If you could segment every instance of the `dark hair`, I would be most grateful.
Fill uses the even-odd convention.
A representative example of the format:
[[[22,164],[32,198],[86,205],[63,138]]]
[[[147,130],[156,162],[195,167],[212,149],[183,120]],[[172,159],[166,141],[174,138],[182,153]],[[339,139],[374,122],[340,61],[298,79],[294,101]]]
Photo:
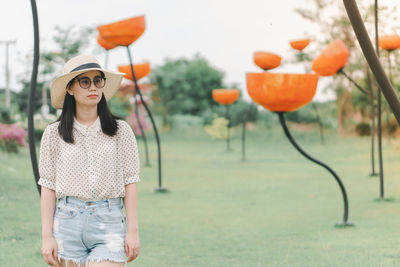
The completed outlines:
[[[74,144],[73,131],[73,126],[74,118],[76,114],[76,103],[74,97],[67,92],[66,93],[63,106],[61,116],[56,120],[60,122],[58,128],[58,132],[65,142]],[[121,118],[111,113],[108,106],[107,102],[103,93],[100,101],[97,105],[97,112],[99,116],[103,133],[109,136],[113,136],[117,133],[118,127],[117,120]],[[67,88],[71,87],[76,77],[68,83]],[[100,71],[102,77],[104,77],[104,73]]]

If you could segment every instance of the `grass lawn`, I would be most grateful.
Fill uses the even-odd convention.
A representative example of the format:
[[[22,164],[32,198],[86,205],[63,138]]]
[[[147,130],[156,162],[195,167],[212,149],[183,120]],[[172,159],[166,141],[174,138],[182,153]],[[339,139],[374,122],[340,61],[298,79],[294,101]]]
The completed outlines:
[[[311,155],[326,163],[338,173],[346,187],[350,205],[350,221],[355,222],[355,227],[343,229],[334,228],[334,224],[342,219],[343,213],[343,204],[339,188],[331,175],[324,169],[303,158],[290,144],[279,128],[261,129],[248,133],[247,148],[247,162],[240,162],[240,129],[236,130],[232,145],[234,152],[226,153],[224,141],[212,141],[201,129],[176,131],[162,134],[163,170],[164,184],[171,192],[162,195],[152,192],[157,184],[156,151],[155,140],[149,137],[152,167],[142,167],[139,188],[139,217],[141,252],[139,258],[127,266],[364,266],[400,266],[400,141],[392,140],[392,144],[384,143],[385,181],[385,195],[396,199],[392,202],[377,202],[373,199],[379,196],[379,179],[369,177],[370,170],[369,138],[340,137],[333,133],[326,136],[326,145],[320,145],[317,132],[293,133],[299,144]],[[46,266],[41,255],[41,229],[39,196],[34,182],[28,150],[22,150],[19,155],[9,155],[0,152],[0,266]],[[142,163],[144,163],[143,144],[138,139]]]

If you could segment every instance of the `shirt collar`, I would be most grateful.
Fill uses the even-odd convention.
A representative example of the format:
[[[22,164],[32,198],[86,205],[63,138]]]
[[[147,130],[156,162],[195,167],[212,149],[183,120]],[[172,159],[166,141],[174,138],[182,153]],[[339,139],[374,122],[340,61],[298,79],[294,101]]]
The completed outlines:
[[[89,132],[97,132],[101,130],[101,124],[99,116],[97,116],[97,118],[95,122],[90,126],[87,126],[80,123],[78,121],[75,116],[74,119],[73,127],[79,131],[83,134],[85,135]]]

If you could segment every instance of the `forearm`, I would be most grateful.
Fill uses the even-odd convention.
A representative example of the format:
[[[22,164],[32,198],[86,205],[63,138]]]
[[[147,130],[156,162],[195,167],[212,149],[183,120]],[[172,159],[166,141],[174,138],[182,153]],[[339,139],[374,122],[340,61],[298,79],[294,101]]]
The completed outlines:
[[[56,195],[54,190],[49,189],[42,186],[41,189],[41,208],[42,230],[42,237],[48,237],[52,236],[53,224],[53,219],[56,201]]]
[[[137,201],[137,190],[136,183],[132,183],[125,186],[125,193],[124,202],[126,213],[128,229],[126,230],[129,232],[138,232],[138,222]]]

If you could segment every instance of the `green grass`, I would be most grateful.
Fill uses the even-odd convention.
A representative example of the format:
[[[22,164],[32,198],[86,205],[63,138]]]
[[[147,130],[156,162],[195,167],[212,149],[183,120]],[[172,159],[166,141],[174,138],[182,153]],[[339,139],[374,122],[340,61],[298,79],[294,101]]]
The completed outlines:
[[[295,139],[309,154],[328,164],[338,173],[346,187],[350,205],[350,220],[356,224],[353,228],[338,229],[333,226],[343,218],[343,204],[339,188],[331,175],[324,169],[303,158],[288,142],[279,128],[259,130],[248,133],[247,146],[247,162],[240,162],[240,129],[236,130],[232,144],[233,152],[227,154],[224,141],[213,141],[199,129],[162,133],[163,170],[163,184],[171,193],[158,194],[153,191],[157,185],[156,148],[154,139],[149,135],[152,167],[142,167],[139,187],[139,221],[141,245],[141,254],[137,260],[127,265],[132,266],[364,266],[400,266],[399,230],[400,226],[400,186],[399,143],[395,139],[391,145],[384,143],[385,180],[385,196],[396,198],[394,202],[377,202],[373,199],[379,196],[379,179],[367,176],[371,171],[368,138],[340,137],[332,133],[327,136],[325,145],[320,145],[318,135],[314,132],[304,133],[294,132]],[[19,156],[0,153],[0,266],[46,266],[40,253],[41,243],[40,204],[33,177],[28,150],[22,150]],[[143,143],[138,139],[142,166],[144,162]]]

